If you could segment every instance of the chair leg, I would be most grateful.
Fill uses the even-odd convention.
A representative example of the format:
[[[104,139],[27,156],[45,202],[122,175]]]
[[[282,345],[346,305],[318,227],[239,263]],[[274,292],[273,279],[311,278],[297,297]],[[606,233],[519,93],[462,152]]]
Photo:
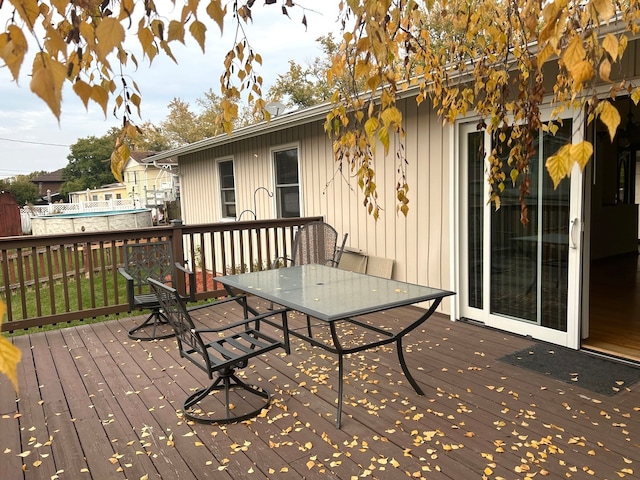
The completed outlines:
[[[170,327],[168,333],[158,333],[158,326],[165,326],[169,325],[168,320],[162,311],[158,309],[154,309],[144,322],[129,330],[128,335],[130,339],[137,340],[146,341],[164,339],[173,337],[176,333]]]
[[[237,377],[233,368],[218,373],[216,380],[209,386],[195,392],[184,401],[183,410],[185,417],[198,423],[213,423],[222,424],[242,421],[257,416],[262,410],[270,405],[270,393],[263,388],[247,384]],[[224,392],[224,398],[213,408],[209,405],[200,404],[211,395],[215,395],[216,392]],[[259,399],[257,407],[250,399]],[[210,403],[216,403],[215,399]]]

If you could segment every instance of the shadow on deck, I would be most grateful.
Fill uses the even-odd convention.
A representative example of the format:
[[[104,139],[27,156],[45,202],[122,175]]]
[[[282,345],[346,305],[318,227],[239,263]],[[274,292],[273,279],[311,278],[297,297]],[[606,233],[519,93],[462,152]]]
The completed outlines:
[[[447,479],[524,478],[536,475],[552,478],[633,478],[640,473],[640,386],[621,386],[621,391],[610,398],[496,360],[531,344],[531,340],[436,316],[406,338],[407,363],[427,395],[419,397],[404,379],[393,348],[384,347],[345,359],[345,403],[341,430],[335,428],[337,366],[334,356],[293,339],[291,356],[279,351],[254,359],[244,373],[247,379],[272,391],[273,405],[256,419],[226,426],[189,424],[179,414],[183,399],[194,389],[207,381],[206,375],[178,357],[174,339],[140,343],[127,338],[127,331],[140,316],[12,338],[24,355],[19,367],[20,398],[16,403],[7,377],[0,376],[0,478],[5,479],[267,479],[443,478]],[[398,309],[381,320],[395,322],[409,309]]]

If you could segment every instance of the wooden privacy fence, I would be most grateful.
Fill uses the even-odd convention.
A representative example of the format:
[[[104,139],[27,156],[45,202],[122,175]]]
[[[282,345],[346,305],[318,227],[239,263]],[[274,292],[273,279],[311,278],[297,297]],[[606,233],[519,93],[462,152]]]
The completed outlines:
[[[214,278],[219,275],[267,268],[276,257],[290,255],[293,238],[298,227],[322,217],[237,222],[187,226],[178,224],[143,229],[59,235],[0,238],[0,296],[7,306],[7,319],[2,325],[3,332],[119,313],[128,312],[124,279],[118,272],[118,267],[122,266],[122,246],[127,244],[165,240],[172,242],[175,261],[183,261],[196,272],[198,300],[213,298],[224,293]]]

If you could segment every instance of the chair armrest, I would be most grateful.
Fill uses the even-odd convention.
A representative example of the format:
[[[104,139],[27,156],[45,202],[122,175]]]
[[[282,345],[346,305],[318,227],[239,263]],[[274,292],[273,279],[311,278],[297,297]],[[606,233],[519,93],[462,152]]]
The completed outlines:
[[[217,300],[213,302],[209,302],[204,304],[192,306],[187,308],[188,312],[199,310],[205,308],[230,302],[231,301],[236,301],[241,300],[246,302],[246,295],[239,295],[235,296],[227,297]]]
[[[133,277],[123,268],[125,267],[119,267],[118,271],[127,281],[128,282],[133,282]]]
[[[196,284],[195,273],[178,262],[175,262],[175,268],[180,271],[188,277],[189,289],[187,297],[188,301],[193,302],[195,301],[196,289]]]
[[[123,268],[125,267],[119,267],[118,272],[125,278],[126,282],[127,301],[129,305],[130,310],[133,310],[135,308],[134,299],[135,292],[134,291],[134,284],[133,286],[134,281],[133,277]]]
[[[199,328],[194,331],[200,333],[217,333],[231,329],[240,326],[245,326],[250,323],[253,322],[289,311],[286,307],[282,309],[274,310],[255,316],[232,323],[224,325],[220,327],[210,328]]]
[[[271,268],[272,269],[278,268],[281,261],[282,262],[283,262],[285,267],[287,266],[287,262],[293,264],[293,260],[292,259],[287,257],[282,256],[280,257],[276,257],[272,263]]]

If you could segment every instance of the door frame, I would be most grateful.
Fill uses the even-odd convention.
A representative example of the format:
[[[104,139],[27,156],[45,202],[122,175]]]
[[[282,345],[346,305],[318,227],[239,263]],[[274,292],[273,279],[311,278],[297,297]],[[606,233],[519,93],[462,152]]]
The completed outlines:
[[[454,145],[453,151],[454,157],[452,172],[452,205],[453,211],[452,233],[454,241],[453,269],[452,274],[455,290],[460,293],[455,297],[452,313],[454,319],[466,318],[483,323],[488,326],[575,349],[580,348],[581,314],[583,307],[583,286],[584,206],[584,174],[577,166],[573,168],[570,179],[570,205],[569,209],[570,231],[568,263],[567,320],[567,328],[565,332],[519,320],[490,314],[487,306],[481,310],[466,306],[469,296],[466,280],[469,270],[467,254],[467,218],[468,193],[465,182],[467,178],[465,167],[467,134],[475,132],[479,117],[461,119],[455,124],[453,137]],[[572,139],[574,143],[584,140],[583,119],[578,111],[564,117],[573,119]],[[489,236],[486,227],[484,233],[484,264],[488,265],[487,260],[490,250],[487,246]],[[488,291],[489,273],[484,273],[484,292]],[[491,140],[485,130],[485,141]],[[485,201],[488,201],[488,188],[485,194]],[[487,204],[487,208],[495,208]]]

